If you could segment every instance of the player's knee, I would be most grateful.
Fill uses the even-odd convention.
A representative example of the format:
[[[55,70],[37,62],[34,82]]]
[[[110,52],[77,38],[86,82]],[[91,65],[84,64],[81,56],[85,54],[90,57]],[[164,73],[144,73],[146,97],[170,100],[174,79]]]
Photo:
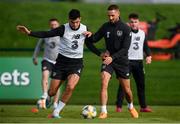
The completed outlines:
[[[108,83],[104,82],[102,82],[102,89],[107,90],[108,86]]]
[[[75,87],[72,85],[67,85],[67,90],[69,91],[73,91]]]
[[[44,79],[42,80],[43,84],[49,85],[48,84],[48,80],[46,79]]]
[[[129,95],[130,93],[131,95],[131,89],[129,88],[125,88],[124,92]]]
[[[48,95],[51,97],[55,95],[56,93],[56,91],[50,89],[49,91],[48,89]]]
[[[109,78],[107,75],[103,74],[101,76],[101,81],[103,82],[108,81],[108,77]]]

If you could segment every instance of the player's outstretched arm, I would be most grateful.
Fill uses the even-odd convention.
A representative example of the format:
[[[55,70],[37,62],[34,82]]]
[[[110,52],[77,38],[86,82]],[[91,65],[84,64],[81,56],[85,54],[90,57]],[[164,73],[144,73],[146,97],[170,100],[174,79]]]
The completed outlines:
[[[29,36],[40,38],[46,38],[51,37],[58,36],[62,37],[64,35],[64,31],[65,29],[64,25],[61,25],[60,27],[53,29],[49,31],[37,31],[35,32],[30,30],[26,27],[21,25],[18,25],[17,28],[17,30],[23,33],[28,35]]]
[[[28,28],[22,25],[18,25],[17,24],[16,29],[22,33],[29,35],[31,32]]]

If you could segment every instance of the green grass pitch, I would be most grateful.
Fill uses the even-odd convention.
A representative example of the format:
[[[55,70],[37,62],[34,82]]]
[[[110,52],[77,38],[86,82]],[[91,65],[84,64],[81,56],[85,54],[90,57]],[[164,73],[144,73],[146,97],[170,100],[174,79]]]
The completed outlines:
[[[176,123],[180,122],[180,106],[152,106],[153,112],[151,113],[140,113],[140,117],[137,119],[132,119],[125,105],[123,108],[123,112],[121,113],[116,113],[115,110],[115,106],[108,106],[109,117],[106,119],[98,119],[97,117],[94,119],[85,119],[80,115],[83,105],[68,105],[66,106],[61,114],[62,118],[60,119],[47,118],[47,114],[51,113],[52,109],[42,110],[41,110],[37,113],[33,113],[32,114],[31,109],[36,106],[28,105],[0,105],[0,123],[36,123],[86,123]],[[99,114],[100,107],[96,105],[97,111]],[[139,110],[138,106],[136,108]]]

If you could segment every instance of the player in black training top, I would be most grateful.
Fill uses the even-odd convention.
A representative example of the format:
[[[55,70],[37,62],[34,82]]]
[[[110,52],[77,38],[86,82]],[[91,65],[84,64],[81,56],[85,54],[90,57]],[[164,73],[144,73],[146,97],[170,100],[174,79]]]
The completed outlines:
[[[101,52],[97,50],[96,53],[97,55],[102,57],[103,58],[103,62],[101,70],[101,91],[100,95],[101,107],[101,112],[99,116],[102,119],[107,118],[107,111],[106,107],[108,99],[108,95],[107,90],[109,81],[113,72],[114,71],[115,71],[117,78],[121,84],[124,90],[128,104],[128,108],[133,118],[138,118],[138,113],[134,107],[133,104],[133,98],[130,86],[129,73],[129,68],[128,51],[131,41],[131,31],[129,27],[124,23],[121,21],[120,17],[120,13],[119,9],[117,5],[110,5],[108,8],[107,12],[109,20],[108,22],[104,23],[96,33],[90,37],[90,40],[94,42],[98,42],[103,36],[105,40],[106,50],[110,51],[109,52],[109,56],[107,53],[101,53]]]

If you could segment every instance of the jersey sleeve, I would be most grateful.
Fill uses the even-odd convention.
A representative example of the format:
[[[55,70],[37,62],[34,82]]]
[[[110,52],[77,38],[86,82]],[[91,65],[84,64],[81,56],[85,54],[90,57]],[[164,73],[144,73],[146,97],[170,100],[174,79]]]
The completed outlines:
[[[101,26],[95,34],[94,34],[88,39],[92,40],[90,41],[96,43],[97,42],[104,36],[105,28],[105,24]]]
[[[101,53],[94,45],[90,40],[89,41],[87,37],[85,40],[85,43],[88,49],[92,52],[98,56],[102,55],[101,54]]]
[[[39,38],[45,38],[57,36],[61,36],[62,37],[64,33],[65,27],[64,25],[61,26],[55,29],[53,29],[49,31],[42,31],[32,32],[28,35],[31,36]]]
[[[102,25],[97,32],[90,37],[85,39],[85,43],[88,49],[92,52],[98,56],[102,55],[101,54],[101,52],[95,47],[94,43],[98,42],[104,35],[104,25]]]
[[[145,37],[143,49],[144,53],[145,51],[146,56],[150,56],[151,55],[151,51],[149,47],[148,46],[147,41],[147,37]]]
[[[39,39],[39,41],[38,41],[36,46],[34,50],[33,57],[33,59],[36,59],[40,51],[41,47],[43,43],[43,39],[41,39],[43,38]]]

